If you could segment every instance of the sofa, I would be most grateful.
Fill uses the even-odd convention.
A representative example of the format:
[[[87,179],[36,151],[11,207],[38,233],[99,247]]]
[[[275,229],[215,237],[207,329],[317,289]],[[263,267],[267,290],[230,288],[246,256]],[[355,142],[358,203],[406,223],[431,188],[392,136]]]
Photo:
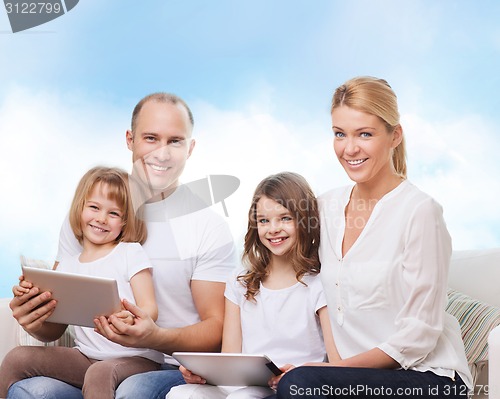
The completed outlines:
[[[471,370],[475,378],[475,389],[474,398],[481,398],[500,399],[500,248],[495,249],[460,251],[453,252],[450,268],[447,312],[456,317],[461,326],[465,349]],[[26,334],[17,324],[11,313],[9,306],[10,298],[2,298],[0,302],[0,362],[10,349],[17,345],[44,345]],[[67,334],[57,341],[48,345],[72,345],[71,334]]]
[[[473,376],[476,376],[474,398],[481,398],[500,399],[500,248],[493,249],[458,251],[453,253],[450,267],[448,301],[447,311],[457,317],[461,327],[466,353]]]

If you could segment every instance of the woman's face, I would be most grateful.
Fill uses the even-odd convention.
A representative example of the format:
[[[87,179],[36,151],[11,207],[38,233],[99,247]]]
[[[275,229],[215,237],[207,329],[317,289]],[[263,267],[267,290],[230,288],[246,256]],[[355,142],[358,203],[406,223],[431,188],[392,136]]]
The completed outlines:
[[[351,180],[357,183],[375,183],[395,174],[392,159],[393,150],[402,140],[402,131],[399,125],[393,132],[388,132],[386,125],[381,119],[374,115],[362,112],[346,106],[342,106],[332,110],[332,127],[334,134],[334,150],[338,159]]]

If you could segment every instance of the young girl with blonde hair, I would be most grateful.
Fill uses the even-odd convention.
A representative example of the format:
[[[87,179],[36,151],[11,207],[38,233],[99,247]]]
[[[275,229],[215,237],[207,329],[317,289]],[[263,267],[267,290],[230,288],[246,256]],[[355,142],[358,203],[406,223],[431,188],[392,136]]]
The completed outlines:
[[[60,271],[112,278],[117,280],[120,298],[141,306],[154,320],[158,315],[149,260],[141,246],[147,236],[145,225],[136,215],[130,197],[127,173],[118,168],[96,167],[88,171],[79,182],[71,205],[69,218],[72,230],[84,250],[76,256],[63,258],[55,267]],[[17,347],[7,354],[0,368],[0,397],[6,397],[8,388],[17,381],[36,376],[47,376],[66,382],[82,389],[84,398],[114,398],[115,389],[121,381],[131,375],[147,371],[159,370],[164,355],[154,350],[124,347],[108,340],[90,328],[75,326],[75,347]],[[40,328],[47,329],[55,339],[65,331],[66,325],[45,322]],[[20,285],[13,287],[14,295],[21,296],[29,291],[32,285],[21,277]],[[134,324],[134,318],[130,312],[123,310],[114,314],[128,324]]]

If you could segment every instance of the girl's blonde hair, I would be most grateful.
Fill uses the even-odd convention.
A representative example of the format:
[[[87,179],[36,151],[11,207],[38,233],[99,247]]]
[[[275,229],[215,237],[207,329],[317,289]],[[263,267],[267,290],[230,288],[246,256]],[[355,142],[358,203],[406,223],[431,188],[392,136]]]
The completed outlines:
[[[332,99],[331,110],[344,105],[362,112],[377,116],[384,122],[387,128],[388,132],[392,132],[400,123],[400,117],[397,102],[397,96],[390,86],[385,80],[373,77],[365,76],[352,78],[336,89]],[[401,142],[394,150],[392,160],[396,173],[403,178],[407,178],[406,151],[404,135]]]
[[[122,212],[123,227],[120,235],[116,238],[115,242],[135,242],[144,243],[147,237],[147,232],[145,224],[134,210],[129,189],[128,178],[128,174],[124,171],[118,168],[114,168],[98,166],[89,170],[81,179],[76,189],[70,209],[69,219],[72,230],[81,245],[83,242],[83,234],[81,226],[81,217],[85,204],[95,187],[102,185],[106,186],[107,190],[108,199],[116,202]]]
[[[308,183],[301,175],[290,172],[282,172],[268,177],[260,182],[254,193],[248,215],[248,228],[245,236],[244,249],[242,257],[243,262],[247,268],[247,273],[237,278],[247,289],[245,296],[247,300],[254,300],[259,291],[261,281],[266,277],[268,272],[267,267],[271,258],[271,252],[261,241],[258,234],[256,209],[258,201],[264,196],[277,202],[289,210],[293,216],[296,224],[297,234],[297,243],[290,251],[290,257],[298,282],[306,274],[317,274],[320,270],[320,264],[318,252],[320,237],[319,215],[316,198]]]

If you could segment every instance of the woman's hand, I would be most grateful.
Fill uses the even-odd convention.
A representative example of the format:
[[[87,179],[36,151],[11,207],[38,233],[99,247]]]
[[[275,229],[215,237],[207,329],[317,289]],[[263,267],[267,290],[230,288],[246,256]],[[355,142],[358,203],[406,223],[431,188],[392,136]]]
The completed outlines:
[[[199,376],[195,374],[194,374],[183,366],[180,366],[179,369],[180,370],[184,379],[188,384],[205,384],[206,380]]]
[[[295,366],[291,364],[286,364],[283,366],[278,368],[282,371],[282,374],[273,377],[269,380],[268,385],[274,390],[276,390],[279,382],[283,375],[294,368],[295,368]]]

